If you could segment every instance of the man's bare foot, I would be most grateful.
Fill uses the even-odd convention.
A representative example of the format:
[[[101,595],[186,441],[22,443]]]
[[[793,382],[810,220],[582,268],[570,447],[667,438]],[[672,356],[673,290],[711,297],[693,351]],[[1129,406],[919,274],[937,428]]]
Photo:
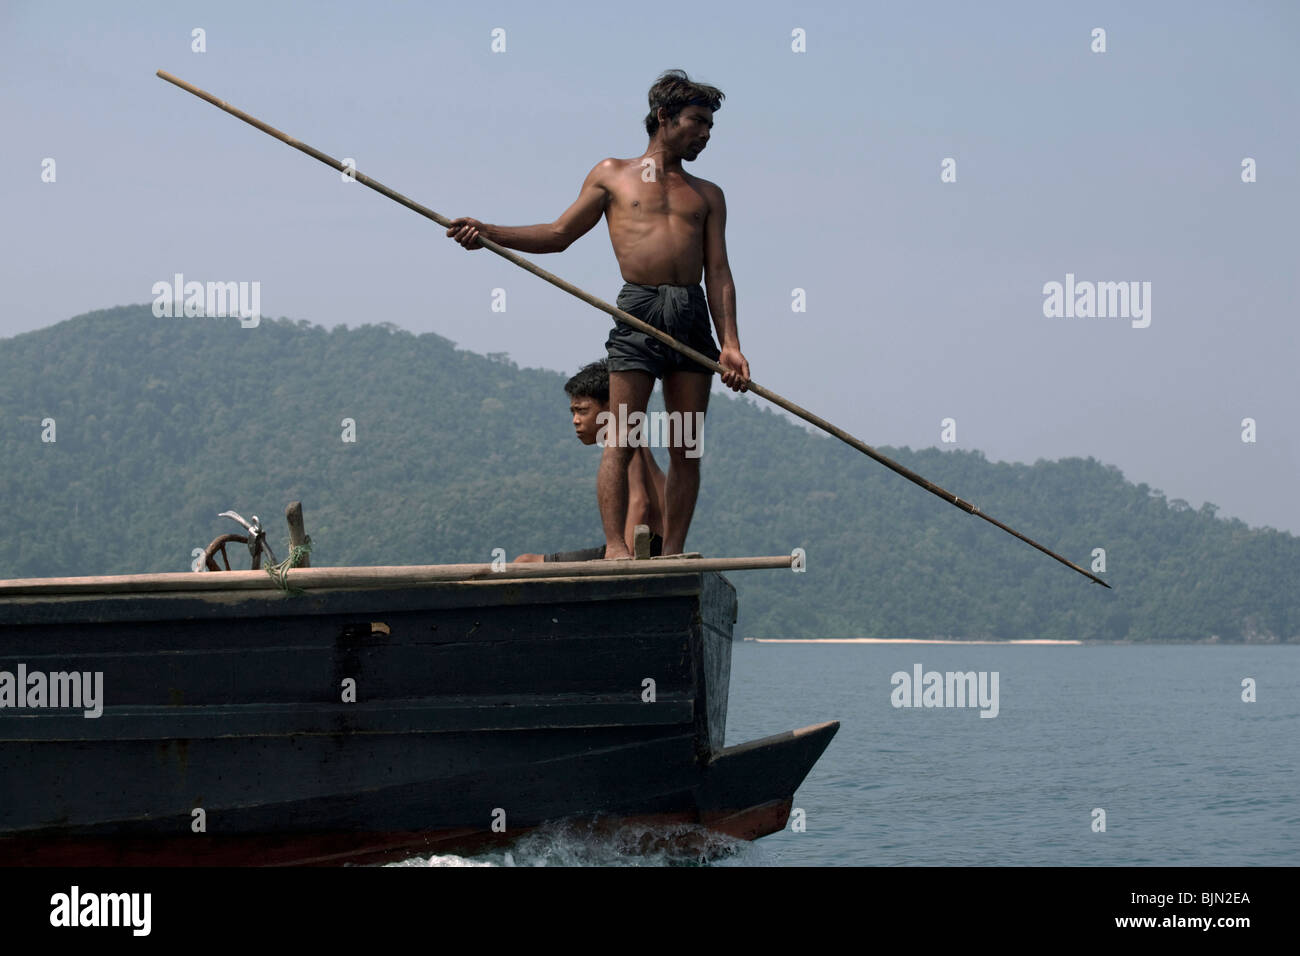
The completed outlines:
[[[625,547],[619,551],[612,551],[607,546],[604,560],[633,560],[633,556]]]

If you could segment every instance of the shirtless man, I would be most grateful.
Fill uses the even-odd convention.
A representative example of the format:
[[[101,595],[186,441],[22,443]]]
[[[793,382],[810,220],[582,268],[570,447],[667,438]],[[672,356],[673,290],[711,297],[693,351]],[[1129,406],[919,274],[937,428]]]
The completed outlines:
[[[725,201],[720,187],[683,171],[682,162],[696,159],[709,140],[714,116],[724,96],[714,87],[693,83],[681,70],[669,70],[650,89],[645,127],[651,140],[642,156],[630,159],[605,158],[588,173],[576,201],[553,223],[522,227],[497,226],[464,217],[454,220],[446,234],[467,249],[481,248],[480,237],[528,253],[560,252],[595,226],[604,213],[624,284],[616,305],[718,361],[726,370],[721,380],[735,391],[744,391],[751,373],[738,341],[735,292],[725,246]],[[597,492],[609,559],[632,557],[625,538],[628,495],[628,469],[636,449],[626,443],[627,417],[634,411],[644,412],[656,378],[662,378],[666,411],[692,415],[706,412],[712,373],[646,334],[617,322],[606,343],[610,373],[610,405],[621,428],[611,429],[598,472]],[[670,434],[670,465],[665,488],[664,554],[682,554],[698,493],[700,458],[690,456],[677,427]],[[710,313],[722,348],[716,347],[707,326]],[[707,305],[699,283],[702,274],[707,288]]]
[[[627,515],[624,539],[630,549],[633,544],[636,524],[645,524],[651,532],[650,551],[652,557],[662,554],[662,543],[665,478],[648,446],[641,444],[635,451],[629,469]],[[596,445],[601,427],[609,420],[601,417],[609,408],[609,375],[606,361],[602,360],[585,365],[563,386],[569,398],[569,409],[577,437],[585,445]],[[519,562],[583,561],[599,559],[605,557],[605,546],[548,554],[523,554],[513,560]]]

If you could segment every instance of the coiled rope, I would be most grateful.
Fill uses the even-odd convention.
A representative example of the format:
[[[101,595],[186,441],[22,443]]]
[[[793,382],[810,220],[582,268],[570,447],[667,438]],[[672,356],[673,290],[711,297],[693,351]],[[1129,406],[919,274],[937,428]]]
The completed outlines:
[[[265,569],[278,586],[288,595],[301,595],[305,593],[302,589],[290,586],[288,580],[287,571],[293,568],[300,567],[305,557],[311,553],[311,537],[307,535],[302,544],[292,546],[289,555],[285,560],[273,565],[267,565]]]

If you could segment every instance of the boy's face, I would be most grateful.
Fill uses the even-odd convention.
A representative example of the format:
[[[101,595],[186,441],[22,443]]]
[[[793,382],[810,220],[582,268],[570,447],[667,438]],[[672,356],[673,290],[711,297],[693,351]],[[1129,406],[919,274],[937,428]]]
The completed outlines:
[[[578,438],[585,445],[595,445],[599,426],[597,419],[599,414],[608,410],[608,404],[599,401],[591,397],[573,397],[570,403],[570,410],[574,427]]]

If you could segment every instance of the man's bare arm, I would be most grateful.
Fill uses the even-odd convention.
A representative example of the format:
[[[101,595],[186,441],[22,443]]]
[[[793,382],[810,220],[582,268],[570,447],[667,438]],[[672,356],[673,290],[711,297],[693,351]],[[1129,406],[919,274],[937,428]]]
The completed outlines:
[[[749,365],[740,350],[737,324],[735,287],[727,256],[725,240],[726,211],[725,198],[721,189],[712,183],[706,183],[704,189],[709,202],[709,209],[704,228],[704,271],[708,304],[718,335],[721,354],[718,362],[731,371],[722,376],[723,382],[734,390],[743,391],[745,382],[750,378]]]
[[[594,227],[603,214],[609,193],[604,184],[605,176],[615,161],[608,159],[596,165],[586,177],[576,201],[554,223],[520,227],[514,227],[486,224],[468,217],[454,219],[446,234],[467,249],[483,248],[479,238],[486,238],[508,248],[531,253],[546,253],[563,251],[577,239]]]

